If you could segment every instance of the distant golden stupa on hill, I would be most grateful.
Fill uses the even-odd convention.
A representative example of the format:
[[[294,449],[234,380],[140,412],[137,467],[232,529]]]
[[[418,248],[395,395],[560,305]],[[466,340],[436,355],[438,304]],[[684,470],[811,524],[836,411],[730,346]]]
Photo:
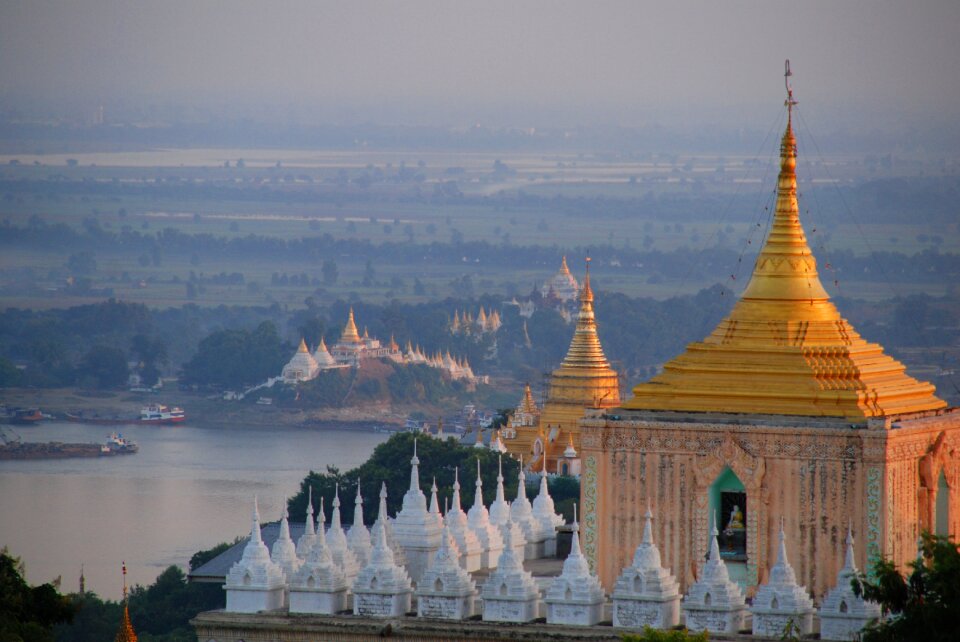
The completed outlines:
[[[852,528],[858,567],[867,568],[882,557],[902,566],[916,557],[916,541],[923,530],[960,539],[960,413],[935,396],[934,386],[908,376],[903,365],[884,353],[882,346],[865,341],[838,312],[819,280],[815,261],[800,223],[795,170],[797,151],[792,119],[794,104],[787,63],[787,123],[781,142],[776,211],[749,283],[727,318],[707,337],[664,365],[663,373],[633,388],[633,397],[619,408],[589,412],[581,422],[583,549],[608,590],[642,538],[643,512],[649,500],[656,516],[654,540],[665,543],[663,565],[673,570],[684,589],[702,572],[712,526],[719,531],[719,552],[732,578],[751,594],[767,575],[775,559],[782,518],[786,548],[800,582],[817,597],[830,588],[844,558],[844,534]]]

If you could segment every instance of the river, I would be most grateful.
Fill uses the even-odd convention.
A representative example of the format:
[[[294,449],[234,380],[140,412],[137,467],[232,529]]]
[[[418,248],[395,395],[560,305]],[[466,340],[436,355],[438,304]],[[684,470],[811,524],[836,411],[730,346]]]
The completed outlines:
[[[63,592],[76,592],[82,564],[87,588],[106,598],[117,599],[121,594],[121,561],[127,561],[129,583],[149,585],[163,569],[174,563],[186,569],[191,554],[248,532],[253,494],[257,494],[263,520],[277,520],[285,497],[295,494],[308,470],[324,471],[328,464],[346,470],[361,464],[387,435],[361,430],[318,430],[298,428],[206,428],[198,425],[164,426],[102,426],[47,421],[39,426],[15,427],[25,441],[102,442],[114,428],[140,445],[138,454],[107,457],[0,462],[0,546],[5,545],[25,562],[28,581],[32,584],[47,582],[61,575]]]

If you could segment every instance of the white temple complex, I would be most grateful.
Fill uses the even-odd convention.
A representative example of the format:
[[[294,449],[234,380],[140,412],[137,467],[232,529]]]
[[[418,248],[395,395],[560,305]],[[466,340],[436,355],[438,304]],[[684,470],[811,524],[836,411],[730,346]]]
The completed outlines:
[[[248,613],[278,609],[284,607],[284,595],[287,584],[283,569],[272,561],[268,550],[261,537],[260,521],[256,498],[254,499],[251,534],[241,559],[230,570],[226,577],[225,587],[226,593],[226,609],[233,612]]]

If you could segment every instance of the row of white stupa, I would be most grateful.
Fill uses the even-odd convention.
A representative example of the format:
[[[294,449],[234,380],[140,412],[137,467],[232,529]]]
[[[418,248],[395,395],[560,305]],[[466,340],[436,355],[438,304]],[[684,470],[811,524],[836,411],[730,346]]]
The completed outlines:
[[[517,499],[510,504],[504,498],[502,473],[498,475],[497,495],[489,510],[483,505],[478,468],[475,502],[467,514],[461,509],[458,476],[455,480],[452,507],[441,517],[434,483],[429,508],[419,485],[419,461],[414,451],[410,488],[404,496],[402,509],[392,521],[387,517],[385,484],[381,489],[378,519],[369,532],[362,520],[362,501],[358,487],[354,524],[346,533],[341,526],[339,494],[335,495],[329,529],[324,530],[322,500],[319,523],[314,531],[312,500],[308,503],[305,532],[294,546],[285,514],[271,555],[261,538],[256,499],[250,541],[226,577],[227,611],[249,613],[287,608],[290,613],[335,614],[347,609],[350,594],[353,614],[368,617],[400,617],[408,613],[416,596],[418,617],[465,619],[480,611],[485,621],[528,622],[546,614],[547,624],[596,625],[603,618],[606,596],[579,547],[578,524],[574,518],[571,548],[560,575],[553,579],[543,597],[533,575],[522,567],[525,557],[555,555],[556,527],[561,524],[542,476],[540,492],[532,504],[526,498],[524,472],[520,469]],[[651,510],[647,510],[643,537],[631,563],[618,578],[611,596],[614,628],[670,628],[679,624],[681,608],[688,629],[732,634],[746,628],[748,612],[753,615],[753,634],[779,637],[790,625],[800,634],[812,633],[815,607],[804,586],[800,586],[787,559],[782,526],[777,561],[749,607],[739,586],[731,580],[719,552],[715,526],[712,532],[708,558],[701,575],[682,599],[676,579],[661,563],[660,553],[652,539]],[[855,595],[849,582],[856,573],[852,536],[848,533],[846,558],[835,588],[826,596],[819,610],[821,640],[852,640],[869,621],[880,617],[880,607]],[[470,572],[483,568],[493,569],[479,592]]]

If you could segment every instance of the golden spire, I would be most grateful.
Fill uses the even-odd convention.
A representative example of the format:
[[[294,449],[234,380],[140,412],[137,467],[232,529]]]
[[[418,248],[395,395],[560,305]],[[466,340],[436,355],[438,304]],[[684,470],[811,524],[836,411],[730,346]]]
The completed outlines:
[[[562,262],[560,270],[560,274],[567,275],[571,274],[566,261],[566,257],[565,254],[562,258]]]
[[[594,296],[591,288],[589,270],[590,260],[588,256],[585,278],[580,295],[580,308],[575,332],[567,354],[561,366],[560,371],[567,369],[611,369],[604,354],[598,337],[593,306]]]
[[[634,397],[623,406],[628,409],[826,416],[861,418],[939,409],[947,405],[935,396],[933,385],[906,376],[904,365],[884,354],[881,345],[866,342],[839,313],[820,282],[815,261],[800,223],[796,179],[796,141],[792,128],[793,99],[788,61],[786,67],[788,121],[781,143],[776,208],[767,237],[758,256],[750,282],[727,318],[703,341],[688,345],[686,351],[666,364],[661,374],[634,388]]]
[[[355,322],[352,306],[349,311],[348,319],[341,336],[340,343],[360,343],[361,341]]]
[[[123,583],[123,612],[120,626],[115,638],[115,642],[137,642],[137,636],[132,625],[129,614],[128,605],[128,596],[126,580],[127,569],[126,571],[125,561],[122,565]]]
[[[303,353],[308,353],[309,351],[305,343],[305,339],[302,337],[298,348],[298,352]]]

